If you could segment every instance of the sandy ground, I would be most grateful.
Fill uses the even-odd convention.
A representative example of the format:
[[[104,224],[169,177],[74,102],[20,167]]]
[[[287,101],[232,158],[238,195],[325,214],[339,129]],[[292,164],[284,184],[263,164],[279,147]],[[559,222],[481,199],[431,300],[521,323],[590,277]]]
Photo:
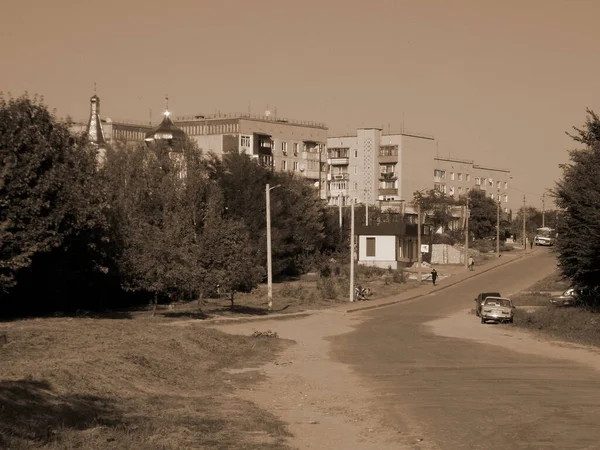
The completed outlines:
[[[361,449],[423,449],[429,446],[421,440],[419,432],[408,424],[397,424],[395,429],[386,428],[371,414],[369,406],[373,394],[362,378],[349,367],[330,358],[330,344],[328,338],[353,331],[353,327],[363,320],[362,313],[344,314],[337,311],[322,311],[305,318],[285,321],[271,320],[249,323],[239,323],[216,326],[223,331],[236,334],[251,334],[255,331],[275,331],[282,338],[294,340],[296,344],[289,347],[278,360],[260,368],[268,380],[259,386],[241,393],[243,397],[274,413],[289,424],[289,430],[294,436],[289,443],[295,448],[304,449],[328,448]],[[470,340],[511,349],[522,353],[574,361],[600,370],[600,351],[591,347],[551,341],[511,326],[480,325],[470,310],[465,310],[447,317],[426,323],[437,335]]]
[[[359,449],[363,450],[410,449],[420,442],[420,438],[412,434],[406,426],[399,425],[398,429],[384,429],[376,418],[371,415],[368,405],[371,399],[371,393],[361,378],[348,366],[332,361],[330,357],[330,344],[326,337],[352,332],[354,324],[362,320],[359,313],[347,315],[336,311],[323,311],[303,319],[280,321],[274,320],[216,326],[223,331],[236,334],[251,334],[255,331],[273,331],[283,338],[294,340],[296,344],[289,347],[278,360],[261,368],[267,378],[266,382],[250,390],[240,393],[243,397],[274,413],[289,424],[289,430],[294,436],[290,443],[294,448],[309,449],[342,448],[348,450]]]

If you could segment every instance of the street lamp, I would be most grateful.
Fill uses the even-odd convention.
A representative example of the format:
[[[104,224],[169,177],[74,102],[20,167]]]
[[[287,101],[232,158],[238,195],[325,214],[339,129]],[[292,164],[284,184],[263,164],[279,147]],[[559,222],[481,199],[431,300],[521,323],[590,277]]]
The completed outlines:
[[[277,185],[272,187],[268,184],[266,184],[265,192],[266,194],[266,215],[267,237],[267,266],[268,300],[268,310],[271,311],[272,307],[272,261],[271,238],[271,223],[270,200],[270,191],[280,186],[281,185]]]

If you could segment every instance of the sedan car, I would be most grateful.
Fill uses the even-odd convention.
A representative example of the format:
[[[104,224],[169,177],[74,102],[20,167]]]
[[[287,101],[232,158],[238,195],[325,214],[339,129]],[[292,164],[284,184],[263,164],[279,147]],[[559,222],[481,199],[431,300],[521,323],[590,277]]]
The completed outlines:
[[[552,305],[559,306],[575,306],[588,303],[596,297],[598,296],[595,291],[587,289],[579,289],[571,287],[566,290],[560,295],[551,297],[550,301]]]
[[[491,321],[499,323],[512,323],[514,318],[514,313],[515,307],[510,299],[501,297],[487,297],[483,303],[480,315],[482,324]]]
[[[487,292],[483,293],[480,293],[474,300],[476,303],[475,310],[476,316],[480,316],[481,311],[481,307],[483,303],[486,298],[491,296],[496,297],[501,297],[501,294],[498,292]]]

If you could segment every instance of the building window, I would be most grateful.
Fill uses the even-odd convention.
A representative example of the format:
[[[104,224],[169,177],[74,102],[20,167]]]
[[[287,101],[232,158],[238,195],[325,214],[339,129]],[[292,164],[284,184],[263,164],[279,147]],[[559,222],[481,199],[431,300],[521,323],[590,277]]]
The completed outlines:
[[[496,184],[497,189],[500,189],[501,187],[501,182],[499,181],[497,181]]]
[[[358,152],[356,149],[354,152],[354,157],[357,158],[358,156]]]
[[[282,162],[282,170],[285,171],[287,170],[287,162],[288,161],[284,160]]]
[[[449,195],[454,195],[455,191],[454,187],[452,186],[450,186],[449,189]]]
[[[505,193],[504,197],[504,201],[505,203],[508,202],[508,197]]]
[[[250,147],[251,145],[251,141],[250,136],[246,136],[242,135],[241,138],[241,146],[244,147]]]
[[[506,182],[504,182],[504,189],[508,189],[508,183]]]
[[[281,142],[281,149],[284,155],[287,155],[287,142]]]
[[[434,184],[434,190],[441,193],[446,193],[446,185],[442,184],[436,184],[438,183]]]
[[[465,179],[468,183],[469,182],[471,178],[470,176],[471,175],[467,173],[466,175],[465,173]]]
[[[463,177],[462,178],[462,173],[458,173],[458,181],[462,181]]]
[[[490,193],[490,197],[493,201],[494,199],[494,193],[492,193],[494,192]]]
[[[489,187],[493,187],[494,185],[493,179],[490,178],[488,181],[488,183]]]
[[[458,195],[461,195],[462,193],[462,187],[459,186],[458,189]]]
[[[293,164],[293,171],[298,171],[299,169],[299,165],[298,161],[294,161]]]
[[[455,179],[455,174],[456,173],[452,172],[450,174],[450,178],[453,182]]]
[[[358,190],[358,183],[356,182],[354,182],[354,189],[355,191]]]
[[[294,156],[297,156],[299,151],[299,144],[297,143],[293,143],[293,148]]]
[[[366,256],[369,257],[375,257],[376,255],[376,238],[372,237],[367,237],[366,240]]]
[[[441,179],[445,179],[446,177],[446,173],[444,170],[440,170],[436,169],[434,171],[434,177],[437,177]]]
[[[481,184],[481,179],[478,177],[476,177],[475,180],[475,185],[480,186]]]

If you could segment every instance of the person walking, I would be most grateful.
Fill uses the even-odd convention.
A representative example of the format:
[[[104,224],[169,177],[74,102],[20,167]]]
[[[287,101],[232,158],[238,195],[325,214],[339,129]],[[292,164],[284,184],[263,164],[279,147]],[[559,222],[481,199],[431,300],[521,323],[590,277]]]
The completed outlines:
[[[472,256],[469,256],[468,263],[469,270],[473,271],[474,269],[474,260]]]
[[[434,268],[431,273],[432,280],[434,287],[436,284],[436,280],[438,275],[436,270]]]

